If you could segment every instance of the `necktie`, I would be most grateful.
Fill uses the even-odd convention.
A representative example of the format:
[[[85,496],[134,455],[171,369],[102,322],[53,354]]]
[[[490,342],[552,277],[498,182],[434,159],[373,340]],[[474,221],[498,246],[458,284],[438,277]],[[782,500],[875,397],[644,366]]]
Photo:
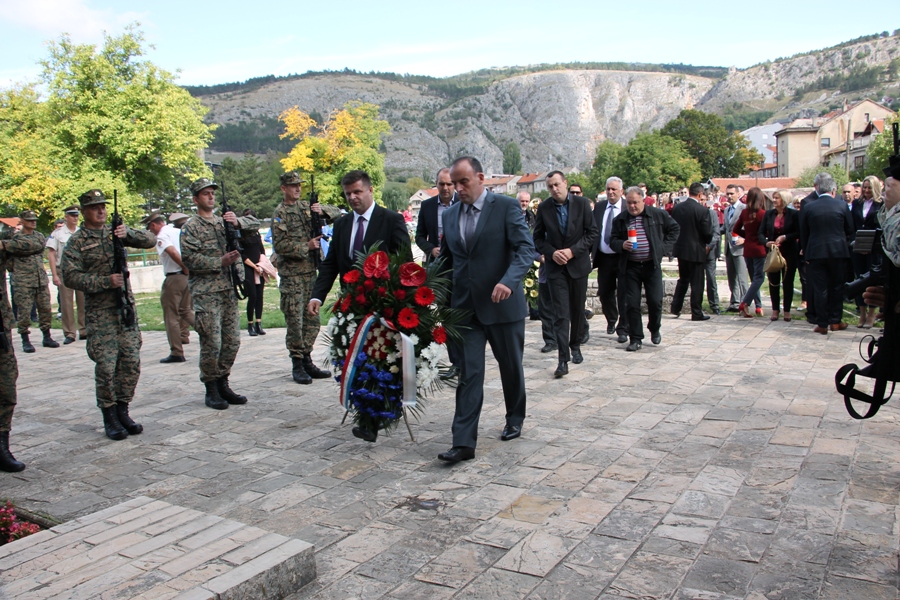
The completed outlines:
[[[611,239],[611,233],[612,223],[614,216],[614,204],[609,204],[608,206],[606,222],[604,228],[604,243],[608,246]]]
[[[366,221],[365,217],[361,216],[358,219],[358,227],[353,241],[352,252],[354,257],[357,252],[361,252],[363,249],[363,241],[365,234],[365,225]]]
[[[467,251],[471,251],[474,240],[475,222],[475,214],[477,210],[473,205],[468,205],[467,209],[465,225],[465,234]]]
[[[732,205],[728,207],[727,218],[730,223],[733,217],[734,209],[733,205]]]

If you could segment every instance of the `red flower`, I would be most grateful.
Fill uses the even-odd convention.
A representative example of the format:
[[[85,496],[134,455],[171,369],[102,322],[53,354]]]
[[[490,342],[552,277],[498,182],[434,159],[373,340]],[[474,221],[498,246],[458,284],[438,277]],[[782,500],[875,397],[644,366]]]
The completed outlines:
[[[385,287],[384,286],[380,286],[377,290],[378,296],[381,297],[385,296],[387,291]]]
[[[437,343],[442,345],[446,342],[447,338],[446,330],[443,326],[439,326],[432,330],[432,334],[433,340]]]
[[[397,321],[400,326],[406,329],[413,329],[419,325],[419,317],[417,313],[410,308],[403,308],[399,313]]]
[[[351,305],[352,299],[350,295],[349,294],[342,300],[341,305],[341,311],[344,312],[348,311]]]
[[[375,287],[375,282],[370,279],[366,279],[368,280],[365,280],[363,285],[366,291],[370,291],[374,289]]]
[[[415,303],[421,306],[427,306],[431,304],[435,299],[435,294],[430,288],[422,286],[424,287],[419,287],[415,293],[414,299]]]
[[[365,291],[365,287],[362,285],[358,285],[357,287],[356,285],[355,292],[357,294],[363,294]]]
[[[363,271],[366,277],[387,279],[389,276],[388,272],[389,258],[386,252],[381,251],[377,251],[368,256],[365,261],[363,267]]]
[[[343,281],[348,284],[356,284],[360,277],[360,272],[357,268],[346,273],[342,278]]]
[[[402,302],[406,297],[406,291],[401,289],[394,291],[394,293],[395,299]]]
[[[392,317],[393,315],[393,309],[389,307],[385,307],[383,310],[383,315],[388,318]]]
[[[414,287],[420,286],[425,283],[427,274],[425,269],[421,266],[412,262],[408,262],[401,265],[399,269],[399,275],[401,284],[405,286]]]
[[[362,294],[358,294],[355,299],[358,304],[365,306],[366,302],[366,297]]]

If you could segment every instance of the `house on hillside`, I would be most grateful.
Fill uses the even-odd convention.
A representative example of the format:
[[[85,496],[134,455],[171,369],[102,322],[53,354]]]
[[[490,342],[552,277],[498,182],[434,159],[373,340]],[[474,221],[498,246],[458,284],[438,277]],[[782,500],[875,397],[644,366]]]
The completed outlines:
[[[749,166],[749,173],[746,177],[770,178],[774,178],[778,177],[778,167],[777,162],[769,162],[762,165]]]
[[[484,187],[493,193],[506,195],[508,182],[513,178],[510,176],[502,176],[496,177],[486,178],[483,183]]]
[[[437,187],[425,190],[419,190],[410,197],[408,205],[410,213],[412,214],[414,219],[417,219],[422,202],[427,199],[437,195]]]
[[[533,189],[533,194],[539,193],[543,191],[547,191],[546,182],[547,177],[547,173],[542,173],[537,176],[532,183]]]
[[[850,140],[849,153],[845,144],[833,150],[825,157],[828,165],[836,164],[852,170],[862,169],[865,165],[868,147],[876,137],[884,132],[885,126],[885,119],[876,119],[867,123],[863,131],[853,133],[854,138]]]
[[[827,166],[831,164],[846,165],[848,146],[853,146],[853,140],[859,139],[859,147],[855,148],[864,157],[865,152],[861,149],[863,139],[871,141],[875,127],[869,125],[874,121],[887,119],[896,115],[893,111],[871,100],[867,99],[848,107],[833,111],[821,117],[796,119],[775,134],[777,141],[777,165],[779,177],[796,177],[804,170],[818,165]],[[842,162],[838,163],[838,157],[843,157]],[[869,135],[864,135],[864,131],[869,131]],[[853,169],[853,163],[848,168]]]
[[[769,163],[776,162],[775,155],[776,151],[775,138],[776,133],[784,127],[781,123],[774,123],[765,125],[758,125],[740,132],[751,144],[756,151],[763,155],[765,163]]]
[[[517,192],[525,191],[533,195],[534,193],[534,182],[540,175],[540,173],[527,173],[520,177],[517,183]]]

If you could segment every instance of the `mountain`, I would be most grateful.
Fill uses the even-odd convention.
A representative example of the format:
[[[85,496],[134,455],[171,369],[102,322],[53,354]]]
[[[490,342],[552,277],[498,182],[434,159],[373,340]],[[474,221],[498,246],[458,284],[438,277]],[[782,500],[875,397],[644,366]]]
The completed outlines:
[[[352,99],[378,104],[394,130],[385,140],[386,168],[391,175],[422,176],[429,181],[437,169],[463,153],[479,156],[489,173],[501,171],[503,146],[512,141],[519,145],[525,171],[540,171],[563,166],[588,166],[598,142],[609,139],[625,144],[640,131],[658,129],[686,108],[696,108],[723,115],[738,128],[799,113],[828,111],[851,97],[871,96],[877,100],[897,89],[900,66],[900,37],[883,34],[862,38],[822,50],[764,63],[744,70],[676,65],[548,65],[477,72],[444,79],[357,72],[313,73],[282,78],[262,77],[244,83],[190,89],[210,110],[208,119],[224,126],[219,132],[223,142],[228,132],[257,130],[261,132],[253,149],[213,144],[216,150],[277,149],[272,119],[294,104],[318,119]]]

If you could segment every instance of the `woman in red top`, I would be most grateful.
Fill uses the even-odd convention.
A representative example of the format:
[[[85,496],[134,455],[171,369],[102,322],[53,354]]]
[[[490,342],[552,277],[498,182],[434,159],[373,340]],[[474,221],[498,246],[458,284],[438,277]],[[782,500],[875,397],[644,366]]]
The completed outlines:
[[[755,302],[756,315],[762,316],[760,289],[764,281],[764,273],[763,268],[766,255],[766,249],[759,239],[759,231],[765,212],[766,196],[759,187],[752,187],[747,194],[746,207],[741,213],[734,231],[744,238],[744,258],[751,283],[739,307],[740,314],[745,317],[754,317],[749,311],[748,304]]]

